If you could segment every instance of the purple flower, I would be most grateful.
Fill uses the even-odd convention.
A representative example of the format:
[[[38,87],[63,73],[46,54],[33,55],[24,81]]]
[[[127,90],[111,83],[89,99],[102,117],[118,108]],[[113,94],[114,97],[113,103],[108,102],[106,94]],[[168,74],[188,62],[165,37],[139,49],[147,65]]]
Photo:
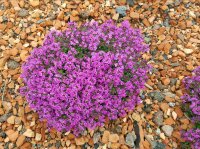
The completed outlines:
[[[183,137],[188,141],[192,143],[192,148],[196,149],[199,148],[200,144],[200,66],[196,68],[193,73],[194,73],[194,75],[190,77],[186,77],[184,80],[185,87],[187,91],[187,94],[186,94],[181,97],[186,104],[190,104],[190,110],[191,110],[193,114],[192,121],[193,122],[195,123],[195,128],[192,129],[187,131],[188,132],[183,132]]]
[[[54,31],[50,32],[47,36],[42,47],[34,49],[27,61],[23,64],[21,77],[22,77],[25,85],[21,89],[21,94],[25,96],[30,105],[39,115],[40,119],[47,119],[49,128],[53,127],[60,131],[67,131],[71,130],[76,135],[78,135],[87,128],[93,129],[104,124],[106,118],[113,120],[125,115],[128,111],[133,110],[136,104],[140,103],[139,93],[147,79],[147,74],[149,67],[142,58],[141,54],[148,51],[148,47],[144,42],[139,30],[131,28],[129,22],[125,21],[118,28],[111,20],[101,25],[96,22],[91,23],[87,23],[78,28],[76,24],[71,22],[68,29],[64,32]]]

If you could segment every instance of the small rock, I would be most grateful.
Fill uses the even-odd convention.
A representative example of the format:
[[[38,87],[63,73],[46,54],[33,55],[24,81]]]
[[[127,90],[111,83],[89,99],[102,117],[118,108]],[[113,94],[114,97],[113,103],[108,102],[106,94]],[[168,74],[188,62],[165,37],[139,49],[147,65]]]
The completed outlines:
[[[3,107],[7,114],[12,108],[12,106],[10,102],[4,101],[2,103]]]
[[[130,15],[131,18],[135,19],[139,19],[139,13],[135,12],[131,12]]]
[[[130,6],[133,6],[134,5],[134,1],[132,0],[127,0],[127,4]]]
[[[154,123],[159,126],[163,125],[163,112],[161,111],[159,111],[155,113],[153,119]]]
[[[38,9],[36,9],[31,13],[31,17],[34,18],[40,18],[41,14],[42,16],[42,11]]]
[[[182,50],[185,54],[189,54],[193,53],[193,50],[192,49],[184,48]]]
[[[1,132],[0,134],[0,138],[1,137],[5,139],[7,136],[5,132]]]
[[[80,15],[81,18],[86,19],[89,17],[90,13],[87,11],[81,11],[79,15]]]
[[[164,113],[165,112],[168,110],[169,106],[167,103],[161,103],[160,107]]]
[[[10,2],[13,7],[16,11],[20,10],[20,8],[18,4],[18,1],[14,0],[10,0]]]
[[[15,124],[15,119],[16,117],[12,115],[13,116],[11,116],[7,119],[7,123],[11,124]]]
[[[16,143],[17,147],[20,147],[24,142],[26,137],[24,135],[20,135],[17,140]]]
[[[191,18],[196,18],[196,16],[194,12],[193,11],[189,11],[189,16],[193,17]]]
[[[170,79],[168,78],[164,78],[160,80],[163,82],[162,83],[166,86],[166,85],[170,84]]]
[[[165,140],[165,134],[164,133],[160,133],[160,138],[164,140]]]
[[[118,127],[117,125],[115,129],[117,133],[121,133],[122,131],[122,126],[118,125]]]
[[[147,113],[150,113],[152,108],[150,104],[145,104],[143,109],[145,109],[143,110]]]
[[[137,137],[136,136],[134,131],[132,131],[132,132],[127,134],[126,137],[126,139],[125,140],[127,145],[133,148],[135,147],[135,143],[134,143]]]
[[[9,117],[13,114],[11,113],[7,113],[1,116],[0,117],[0,123],[1,123],[5,122],[8,118]]]
[[[156,100],[160,101],[158,102],[163,101],[164,97],[164,96],[161,92],[157,91],[152,91],[154,92],[150,92],[148,95],[155,100]]]
[[[0,68],[3,68],[8,58],[9,57],[4,57],[0,58]]]
[[[126,17],[126,13],[127,7],[125,6],[119,6],[116,8],[116,12],[120,14],[120,15],[124,17],[125,15]]]
[[[79,137],[81,138],[75,138],[76,145],[84,145],[85,143],[85,141],[83,137]]]
[[[169,106],[172,107],[174,107],[176,104],[177,103],[169,102]]]
[[[171,92],[166,92],[162,94],[164,94],[164,95],[171,98],[175,98],[176,95]]]
[[[174,110],[172,113],[172,116],[175,121],[177,117],[177,114]]]
[[[157,128],[156,130],[156,134],[159,135],[160,135],[161,131],[160,128]]]
[[[71,144],[71,141],[70,140],[66,140],[66,142],[65,143],[67,147]]]
[[[109,131],[104,131],[102,138],[102,143],[104,143],[104,144],[108,143],[109,139],[110,133]]]
[[[170,137],[171,136],[173,131],[173,127],[172,127],[169,125],[165,125],[161,127],[163,128],[162,129],[166,136]]]
[[[153,149],[165,149],[166,148],[164,144],[160,142],[153,141],[152,146]]]
[[[39,0],[30,0],[30,4],[34,7],[39,6]]]
[[[139,122],[140,120],[141,119],[139,114],[135,113],[134,114],[133,112],[132,117],[135,121]]]
[[[155,18],[154,14],[153,16],[152,16],[147,20],[152,24],[154,22]]]
[[[119,141],[119,136],[116,134],[110,134],[109,139],[110,142],[115,143]]]
[[[94,144],[99,142],[101,135],[99,132],[96,132],[95,134],[94,132],[93,139]]]
[[[35,136],[34,133],[31,129],[27,129],[24,133],[23,135],[27,137],[34,137]]]
[[[28,10],[24,9],[20,9],[18,13],[18,16],[21,17],[25,17],[29,15]]]
[[[118,20],[119,17],[119,13],[117,13],[113,15],[112,19],[114,20]]]
[[[42,137],[42,135],[38,133],[36,133],[35,139],[36,141],[40,141]]]
[[[10,69],[15,69],[19,67],[19,63],[13,60],[9,60],[7,63],[7,67]]]
[[[143,21],[142,21],[145,26],[149,27],[150,25],[149,21],[145,18],[144,17]]]
[[[18,137],[19,133],[16,131],[12,130],[8,130],[7,132],[6,130],[6,133],[10,141],[15,142]]]
[[[190,64],[186,66],[187,70],[189,71],[193,71],[194,70],[194,66],[191,64]]]

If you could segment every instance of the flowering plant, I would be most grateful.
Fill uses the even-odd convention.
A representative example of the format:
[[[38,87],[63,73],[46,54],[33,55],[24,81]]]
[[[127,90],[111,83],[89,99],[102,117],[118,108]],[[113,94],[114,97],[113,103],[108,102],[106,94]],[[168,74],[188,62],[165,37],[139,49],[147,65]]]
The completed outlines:
[[[192,129],[184,133],[183,135],[186,140],[192,143],[192,147],[195,149],[199,148],[200,144],[200,66],[194,70],[194,76],[190,77],[186,77],[184,80],[185,87],[188,92],[188,93],[183,96],[182,97],[182,98],[186,104],[188,103],[190,104],[189,108],[191,109],[186,111],[192,111],[188,113],[190,117],[191,115],[193,123],[195,123],[195,127]]]
[[[29,57],[22,67],[23,71],[21,75],[25,85],[21,89],[21,94],[25,96],[31,106],[39,115],[41,119],[47,119],[48,127],[53,127],[60,131],[67,131],[72,130],[74,134],[78,135],[87,128],[93,129],[97,126],[103,126],[106,117],[112,120],[125,115],[127,111],[133,110],[136,104],[140,103],[139,93],[147,78],[147,72],[149,68],[146,62],[142,58],[142,53],[148,51],[148,46],[144,42],[139,30],[131,28],[130,24],[126,21],[122,22],[118,28],[111,20],[101,25],[96,22],[87,23],[79,27],[74,23],[69,23],[69,27],[65,32],[55,31],[51,31],[47,36],[42,47],[34,49]]]

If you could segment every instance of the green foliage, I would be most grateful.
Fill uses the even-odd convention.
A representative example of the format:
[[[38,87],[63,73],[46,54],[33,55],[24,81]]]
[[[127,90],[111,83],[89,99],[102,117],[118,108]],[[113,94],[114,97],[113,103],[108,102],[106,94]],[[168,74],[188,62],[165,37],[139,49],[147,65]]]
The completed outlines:
[[[196,129],[200,129],[200,122],[196,122],[195,125],[195,127]]]
[[[59,69],[58,72],[64,75],[66,74],[66,70],[62,69]]]
[[[111,89],[111,94],[113,95],[117,95],[117,91],[116,87],[113,86]]]
[[[86,48],[84,48],[77,46],[75,48],[77,52],[78,53],[74,56],[77,58],[82,58],[86,55],[88,55],[89,50]]]
[[[127,82],[131,79],[133,75],[132,76],[131,70],[125,70],[122,78],[121,79],[122,81]]]
[[[181,148],[182,149],[191,149],[191,143],[189,142],[181,142],[180,146]]]

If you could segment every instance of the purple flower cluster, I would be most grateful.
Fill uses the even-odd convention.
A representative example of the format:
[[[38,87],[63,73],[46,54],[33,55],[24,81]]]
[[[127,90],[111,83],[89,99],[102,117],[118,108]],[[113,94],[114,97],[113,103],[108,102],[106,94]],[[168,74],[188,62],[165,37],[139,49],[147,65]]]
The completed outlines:
[[[192,143],[192,147],[195,149],[198,149],[200,145],[200,66],[194,70],[194,75],[191,77],[186,77],[184,80],[185,87],[187,91],[187,95],[186,93],[182,98],[183,99],[185,104],[189,103],[190,105],[189,109],[190,108],[192,115],[192,120],[195,125],[194,128],[186,132],[184,132],[183,137],[188,141]]]
[[[47,119],[49,128],[53,127],[60,131],[67,131],[71,130],[74,134],[78,135],[87,128],[93,129],[104,124],[106,118],[113,120],[125,115],[129,111],[134,109],[135,105],[140,102],[139,93],[147,78],[147,73],[149,66],[142,58],[142,53],[148,51],[148,47],[145,43],[139,30],[131,28],[130,24],[126,21],[122,22],[120,27],[115,25],[112,20],[100,25],[96,22],[87,23],[79,27],[74,23],[69,23],[69,27],[65,32],[54,31],[50,32],[47,36],[42,47],[34,49],[29,57],[22,67],[23,71],[21,75],[25,85],[21,89],[21,94],[25,96],[31,106],[39,115],[41,119]]]

